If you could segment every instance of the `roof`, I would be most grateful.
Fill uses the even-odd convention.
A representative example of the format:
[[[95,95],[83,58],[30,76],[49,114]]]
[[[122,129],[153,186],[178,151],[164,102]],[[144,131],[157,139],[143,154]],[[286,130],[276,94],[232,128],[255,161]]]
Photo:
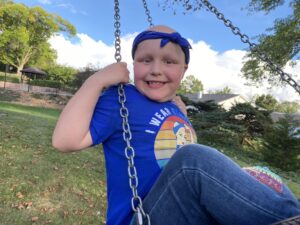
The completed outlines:
[[[202,95],[198,93],[195,93],[191,94],[185,94],[183,95],[187,97],[191,100],[195,102],[197,102],[214,101],[215,103],[219,103],[232,98],[239,96],[238,94],[202,94]]]
[[[47,75],[47,73],[37,68],[31,67],[27,67],[29,68],[22,69],[21,72],[24,73],[38,74],[41,75]]]

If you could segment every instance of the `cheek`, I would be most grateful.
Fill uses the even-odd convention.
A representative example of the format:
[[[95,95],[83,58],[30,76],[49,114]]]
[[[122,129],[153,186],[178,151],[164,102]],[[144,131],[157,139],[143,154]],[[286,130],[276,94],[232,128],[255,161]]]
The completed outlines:
[[[141,66],[135,65],[133,69],[134,73],[134,79],[139,79],[143,77],[144,71]]]

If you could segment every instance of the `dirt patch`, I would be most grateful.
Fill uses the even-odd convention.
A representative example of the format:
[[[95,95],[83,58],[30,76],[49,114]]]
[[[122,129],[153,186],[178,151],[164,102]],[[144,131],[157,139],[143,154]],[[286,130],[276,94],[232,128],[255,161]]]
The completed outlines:
[[[64,107],[71,97],[69,96],[65,96],[49,94],[42,94],[32,93],[21,91],[15,91],[3,89],[0,89],[0,101],[5,101],[22,104],[25,105],[33,106],[37,106],[51,108],[58,108],[60,109]]]

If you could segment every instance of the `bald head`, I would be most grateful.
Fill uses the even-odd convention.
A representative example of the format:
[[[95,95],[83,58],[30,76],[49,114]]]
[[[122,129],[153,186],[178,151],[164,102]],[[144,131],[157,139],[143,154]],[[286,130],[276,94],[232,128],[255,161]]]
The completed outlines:
[[[167,26],[163,25],[158,25],[151,27],[147,30],[152,31],[167,33],[172,33],[176,32],[175,30]]]

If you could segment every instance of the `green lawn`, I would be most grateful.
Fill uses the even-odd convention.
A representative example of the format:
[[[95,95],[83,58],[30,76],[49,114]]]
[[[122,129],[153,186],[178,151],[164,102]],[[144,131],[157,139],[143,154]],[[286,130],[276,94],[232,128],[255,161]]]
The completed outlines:
[[[106,181],[102,151],[100,147],[81,152],[65,154],[58,152],[51,147],[51,136],[60,111],[55,109],[24,106],[0,101],[0,219],[0,225],[64,224],[81,225],[90,224],[105,224],[106,198]],[[276,170],[279,175],[283,177],[295,194],[300,198],[300,171],[287,173],[282,171]],[[242,153],[224,149],[222,150],[241,165],[246,166],[263,163]]]
[[[101,148],[96,148],[76,153],[64,154],[54,150],[51,146],[51,136],[60,110],[24,106],[8,103],[0,102],[0,213],[0,225],[60,224],[105,224],[106,197],[106,184],[102,153]]]

